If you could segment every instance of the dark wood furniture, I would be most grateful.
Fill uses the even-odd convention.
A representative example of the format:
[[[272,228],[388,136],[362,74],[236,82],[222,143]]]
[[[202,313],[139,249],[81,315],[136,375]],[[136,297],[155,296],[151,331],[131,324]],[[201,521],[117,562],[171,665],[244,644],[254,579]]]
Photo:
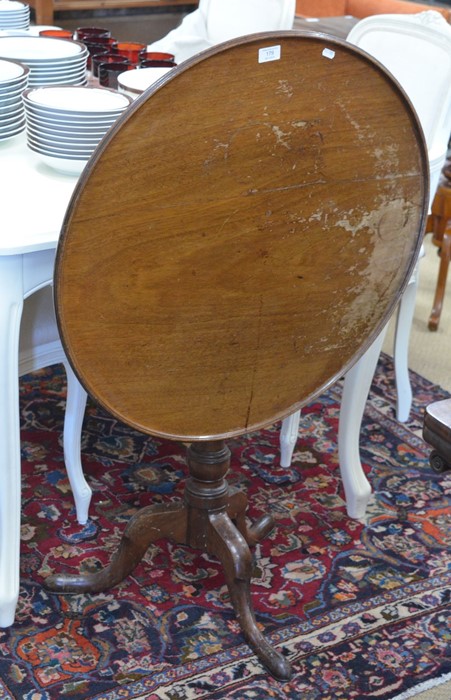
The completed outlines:
[[[434,331],[438,330],[444,299],[449,266],[451,258],[451,161],[448,161],[443,169],[442,178],[440,182],[432,204],[431,213],[428,218],[426,232],[432,234],[432,242],[439,248],[440,256],[440,263],[435,294],[432,308],[428,323],[429,330]]]
[[[426,407],[423,426],[423,434],[424,440],[434,448],[431,452],[429,461],[433,470],[440,473],[451,470],[451,399],[448,399],[433,403]]]
[[[311,34],[282,32],[234,41],[186,62],[135,102],[107,136],[80,181],[68,211],[57,256],[55,283],[58,322],[67,354],[82,383],[104,408],[137,429],[160,437],[190,442],[185,502],[146,507],[133,517],[109,566],[95,574],[71,571],[47,579],[48,589],[58,592],[97,592],[121,581],[138,563],[151,542],[163,537],[210,552],[222,561],[226,583],[245,638],[270,673],[281,680],[290,677],[290,666],[285,656],[267,643],[257,625],[251,603],[250,582],[252,569],[250,547],[275,524],[269,512],[250,528],[246,521],[247,497],[226,484],[230,455],[225,440],[273,423],[319,394],[342,376],[386,324],[412,272],[421,243],[427,209],[427,155],[418,123],[405,98],[380,65],[347,44]]]
[[[198,4],[198,0],[27,0],[27,4],[34,9],[35,15],[35,22],[39,25],[54,25],[54,15],[56,11],[107,10],[116,10],[120,9],[180,7],[182,9],[194,9]]]

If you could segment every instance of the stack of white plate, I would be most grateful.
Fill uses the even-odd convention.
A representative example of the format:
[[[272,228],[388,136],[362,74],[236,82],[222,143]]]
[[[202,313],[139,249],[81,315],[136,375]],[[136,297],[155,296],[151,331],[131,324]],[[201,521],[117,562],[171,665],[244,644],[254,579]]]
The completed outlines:
[[[0,141],[11,138],[25,129],[25,118],[24,107],[22,99],[22,94],[26,87],[29,73],[29,69],[25,66],[17,62],[3,59],[0,59]]]
[[[27,123],[27,140],[29,148],[39,155],[39,159],[62,173],[79,174],[100,141],[116,120],[132,101],[130,97],[107,88],[61,86],[29,88],[23,94]]]
[[[29,6],[21,2],[14,0],[0,0],[0,29],[8,30],[21,29],[28,29],[30,20],[30,10]]]
[[[118,75],[118,91],[124,93],[135,99],[154,83],[173,69],[174,68],[154,67],[147,68],[142,68],[123,72]]]
[[[70,40],[55,38],[28,36],[0,36],[0,57],[16,60],[30,67],[29,86],[58,85],[86,85],[86,67],[88,52],[84,44]]]

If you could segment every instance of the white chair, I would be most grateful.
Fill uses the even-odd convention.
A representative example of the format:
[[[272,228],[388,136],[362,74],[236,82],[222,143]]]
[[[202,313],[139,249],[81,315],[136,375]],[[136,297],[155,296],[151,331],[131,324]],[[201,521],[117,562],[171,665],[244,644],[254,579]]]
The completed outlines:
[[[347,40],[365,51],[387,68],[403,88],[413,104],[423,128],[429,156],[430,176],[430,207],[446,157],[451,128],[451,27],[438,12],[428,11],[413,15],[376,15],[363,19],[351,30]],[[352,517],[363,518],[371,490],[362,468],[359,451],[359,433],[365,405],[385,334],[385,329],[374,344],[345,377],[338,432],[339,462],[345,491],[348,513]],[[399,303],[395,337],[394,357],[397,395],[397,419],[402,422],[407,420],[410,412],[412,396],[408,372],[408,345],[418,283],[418,265]],[[294,447],[299,433],[300,411],[283,420],[280,438],[282,467],[290,466]]]
[[[295,0],[200,0],[198,8],[183,19],[182,23],[163,38],[148,45],[148,51],[162,51],[174,54],[176,62],[180,63],[203,50],[227,40],[248,34],[265,31],[272,31],[292,28],[295,14]]]
[[[59,337],[54,314],[51,288],[47,286],[25,299],[21,321],[20,342],[18,358],[18,376],[62,362],[66,369],[68,387],[64,426],[63,450],[66,467],[75,502],[77,520],[83,525],[87,520],[92,492],[83,475],[80,453],[81,430],[87,395],[74,375],[63,350]],[[1,560],[0,583],[0,628],[13,625],[19,590],[18,572],[19,570],[21,513],[20,506],[20,490],[21,474],[7,464],[3,474],[0,492],[0,544]]]

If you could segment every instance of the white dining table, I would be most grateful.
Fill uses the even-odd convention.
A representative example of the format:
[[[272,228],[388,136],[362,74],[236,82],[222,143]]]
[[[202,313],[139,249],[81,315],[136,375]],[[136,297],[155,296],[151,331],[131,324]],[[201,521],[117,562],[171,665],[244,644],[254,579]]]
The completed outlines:
[[[37,156],[26,146],[26,137],[24,133],[0,143],[0,324],[0,467],[1,473],[0,504],[3,514],[10,513],[13,519],[20,510],[20,484],[21,462],[18,375],[19,367],[19,335],[24,299],[41,288],[52,283],[56,248],[63,219],[78,177],[61,174],[40,162]],[[20,549],[20,529],[14,527],[0,531],[0,588],[1,594],[0,627],[12,624],[19,588],[19,571],[8,565],[7,551]]]

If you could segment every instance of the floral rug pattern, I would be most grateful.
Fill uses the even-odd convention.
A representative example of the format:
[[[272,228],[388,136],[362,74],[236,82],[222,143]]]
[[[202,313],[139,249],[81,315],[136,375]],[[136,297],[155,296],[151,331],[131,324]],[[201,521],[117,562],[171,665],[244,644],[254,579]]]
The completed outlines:
[[[257,620],[269,641],[292,661],[293,679],[281,683],[268,676],[245,642],[228,599],[221,568],[213,556],[163,541],[153,544],[132,575],[111,591],[94,595],[55,596],[43,588],[44,578],[55,571],[77,572],[80,563],[93,571],[107,563],[130,516],[141,506],[180,498],[186,473],[185,446],[136,433],[90,404],[86,416],[82,442],[84,471],[94,491],[89,520],[85,527],[77,524],[62,455],[61,436],[65,396],[65,374],[60,366],[23,377],[20,384],[23,458],[21,588],[15,626],[0,631],[0,698],[55,700],[62,698],[101,700],[172,700],[223,699],[350,700],[368,698],[386,700],[411,693],[418,684],[437,682],[451,673],[451,472],[437,476],[428,466],[429,449],[421,438],[424,407],[449,395],[413,373],[414,405],[408,424],[395,421],[393,367],[390,358],[381,357],[362,426],[361,457],[374,492],[364,524],[347,516],[337,460],[337,433],[341,388],[339,383],[303,410],[299,441],[289,470],[278,466],[279,426],[228,442],[233,454],[229,483],[248,491],[250,519],[270,510],[278,522],[275,529],[255,550],[255,569],[251,587]]]

